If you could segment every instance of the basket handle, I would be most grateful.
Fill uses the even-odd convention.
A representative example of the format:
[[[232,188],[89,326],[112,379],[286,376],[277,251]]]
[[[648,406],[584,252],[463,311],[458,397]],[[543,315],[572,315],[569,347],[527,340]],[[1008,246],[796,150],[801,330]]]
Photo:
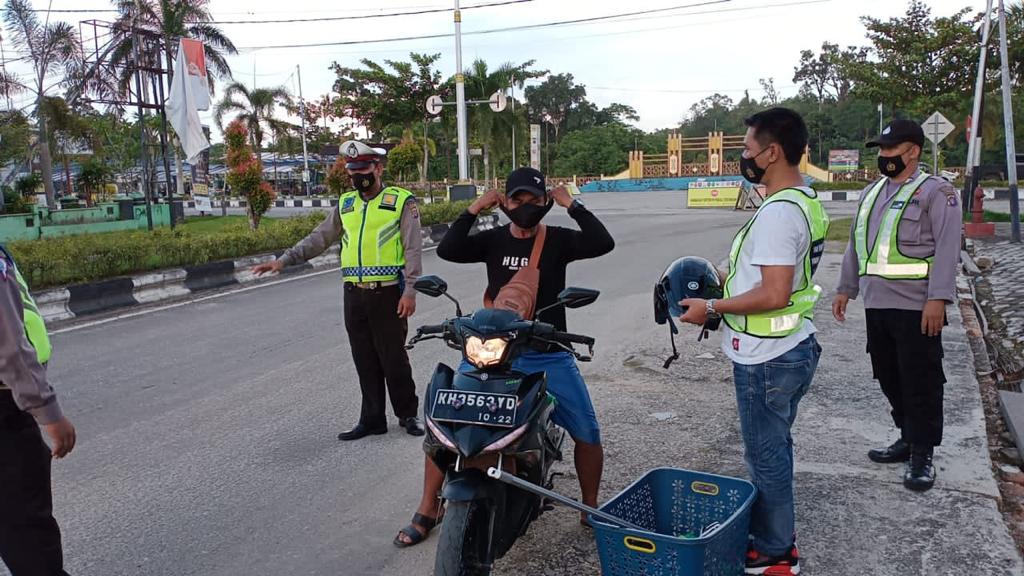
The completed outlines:
[[[631,536],[625,536],[623,542],[627,548],[634,551],[648,554],[652,554],[656,552],[656,545],[652,540]]]

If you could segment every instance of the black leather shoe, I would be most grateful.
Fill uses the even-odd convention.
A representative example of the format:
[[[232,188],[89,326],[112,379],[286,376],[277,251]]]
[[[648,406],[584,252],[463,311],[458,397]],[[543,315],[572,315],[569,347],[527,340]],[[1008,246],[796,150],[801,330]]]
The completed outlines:
[[[425,431],[422,423],[418,417],[409,417],[400,420],[400,426],[404,427],[409,435],[416,436],[424,436]]]
[[[869,459],[877,463],[892,463],[905,462],[909,460],[911,451],[910,445],[901,438],[888,447],[880,449],[873,449],[868,452]]]
[[[935,482],[936,474],[933,462],[933,452],[930,448],[926,450],[914,450],[911,455],[904,478],[904,485],[907,489],[920,492],[926,491],[932,488]]]
[[[371,427],[366,426],[360,423],[350,430],[343,432],[338,435],[338,440],[347,441],[357,440],[370,435],[382,435],[387,433],[387,429],[386,425]]]

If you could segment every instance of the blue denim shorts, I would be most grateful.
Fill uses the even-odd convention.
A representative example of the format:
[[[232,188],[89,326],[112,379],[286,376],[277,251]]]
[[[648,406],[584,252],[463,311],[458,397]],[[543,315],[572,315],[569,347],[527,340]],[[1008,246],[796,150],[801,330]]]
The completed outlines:
[[[513,364],[513,369],[525,373],[547,372],[548,392],[556,398],[556,404],[552,416],[552,420],[567,431],[574,441],[590,444],[600,444],[600,429],[594,408],[585,383],[573,356],[567,352],[541,352],[529,351],[517,358]],[[460,371],[473,370],[472,366],[463,360]]]

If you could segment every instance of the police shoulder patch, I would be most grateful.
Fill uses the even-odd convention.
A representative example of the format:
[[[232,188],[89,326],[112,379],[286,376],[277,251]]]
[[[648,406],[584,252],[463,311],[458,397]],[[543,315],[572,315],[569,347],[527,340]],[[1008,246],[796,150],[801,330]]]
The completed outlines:
[[[946,197],[947,206],[952,207],[957,207],[959,204],[959,200],[955,189],[951,187],[944,187],[942,190]]]
[[[414,198],[410,198],[408,202],[410,208],[410,212],[413,218],[418,219],[420,217],[418,209],[418,204]]]
[[[355,207],[355,196],[350,196],[343,199],[341,209],[341,213],[347,213],[353,211]]]
[[[5,256],[0,255],[0,280],[6,281],[8,277],[8,269],[9,267],[8,262]]]

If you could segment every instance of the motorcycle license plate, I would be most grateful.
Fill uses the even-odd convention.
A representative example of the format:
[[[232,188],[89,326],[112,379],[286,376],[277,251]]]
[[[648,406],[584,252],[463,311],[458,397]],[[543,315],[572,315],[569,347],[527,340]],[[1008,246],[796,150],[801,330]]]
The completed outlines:
[[[480,392],[471,392],[451,390],[439,390],[436,395],[431,415],[432,419],[436,421],[455,422],[500,427],[512,427],[515,422],[518,398],[514,395]]]

